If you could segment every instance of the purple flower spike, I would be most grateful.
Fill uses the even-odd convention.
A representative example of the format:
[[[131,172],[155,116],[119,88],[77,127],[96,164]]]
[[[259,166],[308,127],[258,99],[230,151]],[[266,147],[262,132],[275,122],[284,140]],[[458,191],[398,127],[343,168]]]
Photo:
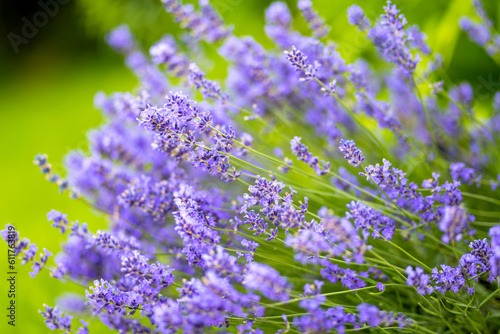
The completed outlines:
[[[442,242],[449,243],[453,241],[461,241],[464,235],[465,234],[473,235],[475,231],[470,229],[469,223],[469,218],[465,210],[457,206],[446,206],[441,220],[439,224],[439,230],[445,233],[442,237]]]
[[[231,35],[231,31],[223,22],[218,14],[207,0],[203,0],[199,1],[200,9],[196,11],[191,4],[181,5],[181,1],[175,0],[162,0],[166,11],[173,15],[174,19],[178,22],[183,29],[188,29],[191,33],[193,37],[199,40],[204,40],[209,43],[220,41]]]
[[[416,53],[415,57],[411,52],[410,45],[412,40],[412,36],[406,33],[404,28],[407,23],[406,17],[398,12],[400,12],[391,1],[387,1],[387,6],[384,6],[385,14],[381,16],[381,20],[369,31],[368,36],[386,60],[397,64],[400,69],[407,73],[413,73],[420,60],[420,56]],[[418,39],[424,40],[419,34]]]
[[[445,265],[441,265],[441,269],[433,268],[432,273],[432,278],[436,284],[435,289],[440,292],[444,295],[446,291],[451,291],[456,293],[464,287],[466,281],[463,275],[460,267],[455,268]]]
[[[481,179],[481,175],[477,175],[474,169],[470,168],[466,168],[464,163],[458,162],[460,163],[454,163],[450,164],[450,172],[453,179],[459,181],[466,183],[470,185],[474,183],[479,187]]]
[[[365,158],[362,154],[361,150],[355,147],[355,144],[353,140],[349,140],[341,139],[339,149],[344,155],[344,158],[348,160],[348,163],[355,167],[359,167],[359,164],[363,162]]]
[[[62,234],[64,234],[66,230],[68,223],[67,214],[63,214],[60,212],[55,210],[51,210],[47,215],[47,220],[49,221],[53,221],[53,222],[52,226],[60,229]]]
[[[196,89],[200,90],[201,88],[201,92],[205,98],[215,98],[220,99],[223,103],[227,102],[228,98],[227,93],[223,92],[218,84],[205,78],[205,73],[201,71],[199,67],[196,64],[192,63],[189,65],[190,77],[190,83],[194,85]]]
[[[294,68],[298,71],[303,71],[306,76],[299,79],[302,81],[310,81],[315,80],[318,67],[319,67],[319,63],[315,62],[313,66],[308,60],[308,57],[304,53],[293,46],[292,51],[285,51],[287,59]]]
[[[486,26],[472,21],[467,17],[462,17],[460,20],[460,28],[466,32],[471,40],[481,46],[485,46],[486,43],[490,40],[491,34],[489,28]]]
[[[353,5],[349,7],[347,11],[348,15],[348,20],[351,25],[355,25],[356,26],[361,30],[365,30],[370,27],[371,24],[369,19],[366,17],[364,12],[362,8],[357,5]]]
[[[304,294],[307,298],[300,301],[299,305],[300,307],[309,311],[313,311],[319,308],[326,300],[326,296],[321,295],[321,289],[325,282],[316,280],[315,279],[314,284],[306,283],[304,286]]]
[[[120,52],[125,54],[131,52],[135,47],[135,42],[133,37],[127,25],[120,25],[112,31],[106,35],[106,40],[109,45],[114,49]]]
[[[328,162],[321,161],[321,166],[318,157],[314,156],[308,151],[308,147],[301,143],[301,137],[294,137],[291,141],[291,147],[293,154],[297,156],[299,160],[303,161],[309,165],[310,167],[314,169],[317,175],[327,175],[330,171],[330,163]]]
[[[414,286],[417,288],[417,292],[422,295],[431,294],[435,290],[430,284],[430,276],[427,274],[425,274],[423,269],[418,267],[417,266],[414,270],[412,266],[408,266],[405,270],[408,276],[407,279],[407,284],[410,286]]]
[[[281,277],[278,271],[267,265],[253,262],[248,265],[248,270],[245,276],[243,284],[247,289],[254,290],[261,292],[266,298],[273,300],[285,301],[290,298],[288,292],[290,288],[289,284],[285,278]]]
[[[48,307],[50,306],[44,304],[45,311],[38,310],[44,318],[44,321],[48,328],[52,330],[58,329],[65,332],[70,332],[72,319],[73,317],[67,314],[63,316],[63,312],[57,306],[53,307]]]
[[[491,239],[491,255],[489,259],[488,263],[491,269],[491,273],[494,278],[498,278],[500,275],[500,226],[494,226],[489,231],[489,235]],[[480,253],[484,253],[486,251]]]
[[[292,21],[292,17],[289,9],[286,4],[287,3],[281,2],[274,2],[266,9],[265,13],[266,23],[272,25],[276,25],[284,28],[288,28]]]
[[[315,37],[322,39],[328,35],[330,28],[325,23],[325,22],[313,8],[312,6],[313,4],[311,0],[298,0],[297,6],[304,18],[307,22],[310,28],[313,32]]]

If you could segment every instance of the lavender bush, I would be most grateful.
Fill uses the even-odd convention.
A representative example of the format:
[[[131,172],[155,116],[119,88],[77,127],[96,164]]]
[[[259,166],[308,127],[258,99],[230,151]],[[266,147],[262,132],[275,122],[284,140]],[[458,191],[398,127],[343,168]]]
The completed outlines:
[[[69,238],[55,257],[7,227],[1,234],[6,241],[15,242],[15,253],[31,266],[33,279],[44,269],[57,280],[71,281],[81,286],[81,298],[73,295],[61,299],[58,304],[83,319],[89,313],[118,333],[343,333],[356,331],[430,333],[489,333],[500,329],[500,302],[498,284],[500,275],[499,174],[500,92],[495,95],[488,116],[475,113],[474,93],[467,81],[452,87],[440,79],[441,56],[432,52],[418,26],[409,26],[404,16],[389,0],[377,20],[368,20],[361,7],[354,5],[347,12],[349,23],[364,33],[386,64],[374,67],[361,58],[348,65],[329,36],[331,29],[309,0],[298,0],[297,7],[312,32],[307,37],[292,29],[292,17],[285,2],[274,2],[267,8],[265,31],[276,47],[267,50],[251,37],[235,36],[207,0],[200,0],[198,6],[184,5],[176,0],[163,0],[163,6],[186,32],[181,41],[166,35],[145,53],[126,26],[120,26],[105,37],[110,46],[125,57],[126,64],[140,79],[140,87],[133,92],[95,95],[95,105],[102,110],[107,122],[88,133],[90,152],[72,151],[65,158],[66,176],[55,173],[45,154],[36,155],[35,164],[58,189],[108,216],[108,230],[93,231],[67,215],[52,209],[46,219]],[[481,22],[462,17],[460,24],[473,40],[495,55],[499,48],[499,36],[479,0],[472,1]],[[89,323],[62,312],[58,306],[45,306],[41,313],[48,328],[66,333],[89,333]],[[203,49],[212,46],[228,63],[225,83],[216,82],[205,75]]]

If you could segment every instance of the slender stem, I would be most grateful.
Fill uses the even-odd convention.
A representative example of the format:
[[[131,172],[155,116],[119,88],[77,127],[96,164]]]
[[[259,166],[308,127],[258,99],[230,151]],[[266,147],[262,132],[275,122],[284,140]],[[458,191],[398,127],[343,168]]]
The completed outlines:
[[[354,292],[369,290],[373,289],[377,289],[377,286],[372,286],[368,287],[360,288],[356,289],[352,289],[343,291],[338,291],[327,293],[319,294],[322,296],[326,296],[339,295]],[[302,297],[295,298],[287,301],[279,302],[272,304],[271,305],[271,306],[288,304],[303,300],[308,298],[310,297],[304,296]],[[385,284],[386,288],[388,286],[401,286],[407,287],[407,286],[403,284],[393,283],[388,283],[390,284]]]
[[[432,140],[434,153],[437,155],[438,151],[436,138],[433,129],[429,112],[423,100],[422,96],[415,79],[414,75],[412,73],[412,76],[413,86],[417,96],[424,111],[426,117],[426,121],[429,134],[430,135]]]
[[[419,260],[402,248],[398,245],[389,240],[385,239],[382,235],[382,238],[390,244],[398,249],[409,257],[413,260],[418,263],[424,267],[429,271],[433,270],[423,262]]]
[[[463,195],[468,197],[477,199],[495,204],[500,206],[500,200],[495,199],[490,197],[485,196],[472,193],[464,192],[462,192]]]

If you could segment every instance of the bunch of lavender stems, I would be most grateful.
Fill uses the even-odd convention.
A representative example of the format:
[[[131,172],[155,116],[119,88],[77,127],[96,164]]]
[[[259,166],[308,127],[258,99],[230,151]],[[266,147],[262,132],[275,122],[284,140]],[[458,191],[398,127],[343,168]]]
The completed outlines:
[[[293,29],[291,11],[284,2],[274,2],[265,10],[265,31],[276,47],[267,50],[250,36],[236,36],[207,0],[194,6],[175,0],[163,0],[163,5],[185,32],[183,40],[165,36],[146,51],[124,24],[105,36],[109,46],[124,56],[127,66],[137,75],[140,85],[131,92],[95,95],[95,104],[105,115],[105,124],[89,132],[89,151],[70,151],[65,160],[65,171],[55,171],[45,154],[36,155],[34,162],[47,179],[65,193],[107,217],[108,225],[97,231],[54,209],[47,213],[47,220],[68,237],[57,256],[29,242],[29,231],[14,232],[8,224],[1,234],[25,264],[32,265],[31,278],[46,272],[56,280],[75,283],[81,294],[60,298],[57,305],[44,305],[40,312],[47,327],[67,333],[90,333],[96,320],[118,333],[342,333],[354,332],[457,333],[492,333],[500,330],[500,225],[499,175],[500,91],[494,95],[488,116],[477,114],[473,88],[466,82],[454,85],[441,79],[442,59],[426,44],[426,36],[416,25],[410,26],[395,5],[388,1],[378,18],[370,20],[356,4],[347,9],[349,29],[360,29],[386,64],[376,68],[361,58],[348,64],[335,45],[330,28],[310,0],[298,0],[297,7],[310,30],[307,36]],[[462,17],[459,25],[494,57],[500,46],[498,35],[480,1],[472,1],[480,21]],[[214,48],[228,63],[226,82],[213,81],[204,73],[203,51]]]

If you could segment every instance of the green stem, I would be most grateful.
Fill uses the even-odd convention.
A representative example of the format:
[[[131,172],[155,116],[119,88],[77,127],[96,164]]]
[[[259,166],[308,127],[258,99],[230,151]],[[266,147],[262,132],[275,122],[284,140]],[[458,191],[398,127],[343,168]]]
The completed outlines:
[[[418,98],[422,107],[423,108],[425,113],[427,126],[430,137],[431,135],[433,146],[433,150],[435,154],[435,158],[436,157],[438,152],[437,143],[433,129],[430,116],[427,108],[424,102],[420,91],[416,83],[416,81],[413,74],[412,75],[413,86],[416,92]]]
[[[492,203],[500,206],[500,200],[495,199],[490,197],[485,196],[472,193],[464,192],[462,192],[463,195],[468,197],[477,199]]]

